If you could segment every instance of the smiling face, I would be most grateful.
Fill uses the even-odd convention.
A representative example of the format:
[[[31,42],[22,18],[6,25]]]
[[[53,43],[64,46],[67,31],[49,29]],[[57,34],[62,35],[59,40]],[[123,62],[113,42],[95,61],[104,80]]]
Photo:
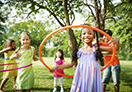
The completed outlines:
[[[87,44],[90,43],[92,43],[93,39],[95,38],[94,33],[94,31],[90,29],[85,28],[82,30],[81,37],[82,41]]]
[[[22,34],[20,40],[22,45],[25,46],[29,46],[30,42],[31,41],[29,36],[26,34]]]
[[[11,44],[11,48],[14,49],[15,49],[15,42],[12,42]]]
[[[56,52],[56,57],[59,58],[61,57],[62,53],[59,51]]]

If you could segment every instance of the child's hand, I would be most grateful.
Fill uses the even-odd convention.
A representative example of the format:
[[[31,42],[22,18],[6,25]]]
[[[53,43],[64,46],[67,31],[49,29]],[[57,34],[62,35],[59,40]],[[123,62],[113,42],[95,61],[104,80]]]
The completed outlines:
[[[99,39],[99,42],[104,42],[104,40],[101,36]]]
[[[34,57],[33,60],[36,61],[40,60],[40,58]]]
[[[17,58],[21,57],[21,53],[15,53],[17,52],[13,53],[10,57],[10,60],[14,60],[12,59]]]
[[[111,47],[119,42],[119,38],[117,38],[113,37],[112,40],[109,41],[108,43],[110,43],[109,47],[110,45]]]
[[[52,72],[56,70],[55,67],[56,69],[55,65],[54,67],[51,67],[49,71]]]

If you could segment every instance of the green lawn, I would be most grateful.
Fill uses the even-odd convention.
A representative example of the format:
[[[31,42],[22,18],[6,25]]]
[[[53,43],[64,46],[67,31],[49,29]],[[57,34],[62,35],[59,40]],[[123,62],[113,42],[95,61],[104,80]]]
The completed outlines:
[[[33,62],[33,64],[35,75],[35,83],[33,88],[31,92],[52,92],[54,83],[53,74],[54,73],[50,73],[47,68],[45,68],[43,64],[41,62],[37,61],[38,62]],[[128,61],[121,61],[121,73],[120,78],[121,82],[120,87],[120,92],[132,92],[132,76],[131,78],[132,74],[132,62]],[[13,88],[13,78],[11,78],[6,84],[3,89],[4,92],[19,92],[19,91]],[[70,78],[64,77],[64,88],[65,92],[69,92],[70,90],[70,89],[72,82],[72,78]],[[111,79],[109,84],[106,89],[106,92],[115,92],[114,89],[113,82],[112,84],[112,79]],[[50,66],[54,64],[53,62],[53,58],[44,58],[45,63]],[[66,69],[64,70],[65,74],[72,75],[73,75],[73,71],[71,67],[70,69]],[[58,92],[59,92],[60,88],[60,85],[58,80],[58,87],[57,85]],[[67,62],[70,62],[70,59],[69,58],[65,58]],[[1,65],[0,68],[2,71],[3,67]],[[1,71],[0,76],[2,77],[2,73],[3,74]],[[1,82],[3,80],[1,79],[0,79]],[[1,63],[3,63],[3,61],[0,62]]]

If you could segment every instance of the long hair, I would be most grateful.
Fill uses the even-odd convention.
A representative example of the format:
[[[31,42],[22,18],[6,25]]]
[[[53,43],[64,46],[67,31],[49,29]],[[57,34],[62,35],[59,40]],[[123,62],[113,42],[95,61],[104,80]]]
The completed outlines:
[[[17,50],[14,52],[18,52],[20,50],[21,46],[21,40],[20,42],[22,35],[28,35],[30,39],[31,39],[29,34],[25,32],[22,32],[22,33],[19,38],[19,46]],[[31,50],[31,54],[32,56],[32,52]],[[31,48],[31,47],[30,46],[30,48]]]
[[[4,49],[12,46],[12,43],[16,41],[13,40],[12,39],[8,40],[4,47]],[[17,47],[13,48],[10,50],[15,50],[16,48]]]
[[[63,60],[64,59],[64,55],[63,50],[59,49],[56,51],[58,51],[62,54],[61,55],[60,59]],[[57,58],[56,54],[55,56],[55,60]]]
[[[96,61],[99,61],[99,64],[102,66],[104,66],[104,62],[103,55],[101,51],[99,46],[98,35],[97,31],[95,31],[96,39],[98,49],[96,51],[96,56],[95,54],[96,58]]]
[[[96,55],[95,55],[97,62],[99,60],[102,67],[104,65],[103,54],[102,54],[100,49],[99,46],[98,36],[97,31],[94,32],[96,36],[96,38],[98,49],[96,51]],[[77,61],[77,52],[79,47],[81,43],[81,38],[82,30],[84,29],[84,27],[81,31],[79,43],[74,51],[73,50],[72,57],[72,61],[78,62]],[[93,31],[94,31],[94,30],[93,29]]]

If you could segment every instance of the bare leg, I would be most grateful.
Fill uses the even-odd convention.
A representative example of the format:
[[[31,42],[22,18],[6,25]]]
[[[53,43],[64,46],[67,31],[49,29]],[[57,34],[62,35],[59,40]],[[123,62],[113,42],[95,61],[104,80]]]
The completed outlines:
[[[118,86],[114,86],[115,88],[115,92],[119,92],[119,84]]]
[[[27,89],[26,92],[30,92],[30,89]]]
[[[106,86],[107,85],[103,85],[103,92],[105,92]]]
[[[4,78],[1,83],[0,88],[0,92],[3,92],[2,89],[5,84],[8,80],[10,78]]]
[[[24,90],[20,90],[20,92],[24,92]]]
[[[16,88],[17,89],[15,85],[16,84],[16,80],[17,76],[15,77],[14,78],[14,88]]]

